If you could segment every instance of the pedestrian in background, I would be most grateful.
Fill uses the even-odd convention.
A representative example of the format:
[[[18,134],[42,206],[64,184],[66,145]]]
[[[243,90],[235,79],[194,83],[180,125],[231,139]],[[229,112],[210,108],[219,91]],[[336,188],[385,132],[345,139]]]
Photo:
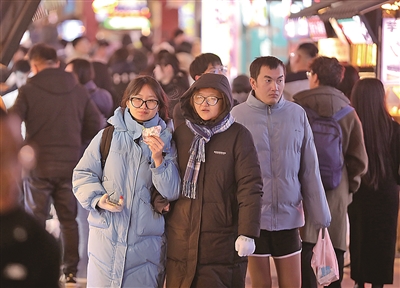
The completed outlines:
[[[174,138],[177,146],[179,167],[183,181],[182,194],[179,199],[171,204],[171,210],[167,216],[168,250],[166,286],[171,287],[245,287],[247,256],[254,252],[254,238],[259,236],[262,184],[257,154],[249,131],[241,125],[235,122],[230,113],[233,103],[229,80],[223,75],[206,73],[201,76],[181,98],[180,103],[187,125],[181,125],[174,131]]]
[[[353,88],[355,84],[360,78],[358,70],[354,66],[350,65],[344,65],[345,71],[344,70],[344,75],[342,80],[339,84],[338,86],[338,90],[342,91],[349,99]]]
[[[387,110],[384,86],[380,80],[373,78],[366,78],[356,82],[351,95],[351,101],[361,121],[364,135],[364,141],[368,157],[368,170],[361,180],[361,185],[348,208],[350,224],[350,243],[351,277],[356,283],[356,288],[364,288],[364,283],[372,283],[372,288],[380,288],[387,284],[393,284],[397,221],[399,202],[400,168],[400,125],[395,122]]]
[[[59,68],[59,63],[55,49],[43,43],[33,45],[28,53],[31,69],[34,76],[28,79],[26,84],[21,87],[14,105],[9,112],[14,113],[26,124],[26,143],[35,149],[37,157],[37,165],[32,169],[24,180],[25,208],[32,213],[42,226],[45,227],[45,222],[49,217],[50,206],[53,202],[60,223],[63,246],[63,270],[67,284],[74,288],[76,281],[77,266],[79,261],[78,248],[79,239],[76,219],[77,215],[77,203],[72,191],[72,172],[80,157],[82,143],[91,139],[101,128],[103,123],[101,114],[83,86],[81,86],[75,76]]]
[[[235,105],[242,103],[246,101],[250,92],[252,89],[250,83],[250,79],[247,75],[243,74],[241,74],[234,78],[232,82],[232,93],[235,103]]]
[[[310,89],[309,84],[306,72],[310,70],[310,66],[312,62],[318,55],[319,50],[315,44],[310,42],[306,42],[299,45],[295,52],[291,52],[289,60],[290,66],[290,73],[288,73],[285,79],[284,97],[287,100],[293,101],[293,95],[299,92]]]
[[[77,58],[67,63],[65,71],[74,73],[78,80],[80,84],[84,86],[89,93],[90,97],[94,102],[100,111],[103,115],[105,119],[112,115],[113,103],[112,95],[106,90],[98,87],[94,82],[94,74],[95,74],[92,63],[85,59]]]
[[[169,107],[168,112],[169,117],[172,117],[174,107],[178,103],[180,98],[185,91],[189,88],[188,76],[186,72],[180,69],[180,64],[178,59],[175,54],[162,50],[156,55],[155,60],[155,67],[153,71],[154,77],[161,85],[167,96],[169,101],[168,106]]]
[[[21,180],[22,170],[32,168],[34,157],[31,147],[22,147],[22,138],[18,131],[18,121],[7,115],[5,111],[0,109],[0,177],[1,181],[0,196],[0,229],[1,233],[0,242],[0,287],[43,287],[50,288],[59,287],[61,257],[60,248],[56,240],[31,215],[24,211],[20,204],[19,184]]]
[[[351,203],[353,195],[359,188],[362,176],[366,173],[368,161],[363,138],[362,125],[355,111],[351,111],[338,121],[341,131],[342,159],[344,159],[344,164],[342,168],[341,177],[339,185],[333,189],[326,189],[325,193],[330,209],[332,220],[328,230],[335,251],[339,269],[339,279],[328,286],[330,287],[341,287],[341,283],[343,278],[344,260],[344,254],[347,247],[346,243],[347,221],[347,207]],[[343,77],[344,69],[337,59],[323,56],[319,56],[313,61],[308,72],[310,89],[298,93],[293,96],[294,101],[303,107],[313,109],[319,116],[328,117],[332,117],[334,114],[350,104],[349,100],[337,87]],[[315,275],[311,265],[312,251],[317,241],[318,231],[313,224],[306,218],[305,226],[301,229],[302,247],[302,288],[316,288],[317,286]]]
[[[176,152],[171,133],[166,127],[165,121],[168,109],[166,95],[157,81],[149,76],[139,76],[129,83],[119,107],[108,121],[114,128],[107,158],[103,169],[101,163],[100,144],[104,130],[98,133],[91,142],[74,170],[73,185],[75,196],[83,207],[89,211],[88,221],[90,226],[88,249],[89,257],[87,287],[163,287],[165,277],[166,239],[164,232],[164,217],[155,211],[151,205],[152,193],[155,188],[168,202],[178,198],[180,190],[180,178],[176,163]],[[144,138],[141,133],[147,129],[154,130],[159,127],[160,134]]]
[[[311,129],[304,110],[298,105],[284,99],[283,94],[285,82],[285,67],[282,61],[271,56],[257,58],[250,64],[250,80],[252,91],[245,102],[233,107],[232,114],[238,123],[242,124],[250,130],[258,152],[258,158],[260,162],[263,181],[263,195],[260,232],[260,237],[255,239],[256,249],[253,255],[249,256],[249,270],[252,287],[272,287],[270,256],[274,259],[280,287],[300,287],[301,283],[301,241],[298,228],[304,225],[304,209],[306,212],[305,217],[316,230],[329,226],[331,218],[320,176],[317,157]]]
[[[218,55],[211,53],[204,53],[197,56],[190,65],[189,69],[190,75],[195,82],[199,77],[205,73],[221,74],[226,76],[227,70],[226,72],[226,67],[222,65],[222,61]],[[181,125],[185,123],[185,119],[182,114],[180,103],[177,103],[174,108],[173,113],[173,120],[175,129]]]

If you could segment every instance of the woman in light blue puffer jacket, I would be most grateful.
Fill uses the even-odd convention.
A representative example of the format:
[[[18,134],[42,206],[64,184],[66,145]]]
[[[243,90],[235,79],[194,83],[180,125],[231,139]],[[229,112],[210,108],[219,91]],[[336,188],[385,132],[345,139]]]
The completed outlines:
[[[100,144],[103,130],[96,135],[89,145],[73,173],[73,190],[77,199],[84,208],[90,211],[88,219],[90,228],[88,244],[89,263],[88,264],[87,287],[163,287],[165,273],[166,239],[164,233],[164,217],[155,211],[151,203],[152,191],[156,190],[169,201],[176,200],[180,193],[180,178],[176,164],[176,152],[171,133],[167,128],[164,121],[167,109],[165,94],[155,79],[149,76],[141,76],[131,81],[124,94],[120,107],[115,110],[114,115],[108,121],[114,128],[109,154],[103,170],[101,165]],[[161,125],[161,132],[159,136],[150,136],[144,141],[142,135],[143,129]]]

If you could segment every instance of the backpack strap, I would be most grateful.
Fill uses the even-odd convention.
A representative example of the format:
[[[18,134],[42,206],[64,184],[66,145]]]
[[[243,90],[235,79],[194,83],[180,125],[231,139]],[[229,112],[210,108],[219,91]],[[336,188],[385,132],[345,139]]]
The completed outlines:
[[[349,113],[355,109],[352,106],[348,105],[347,106],[343,108],[334,114],[332,117],[334,120],[338,121],[342,118]]]
[[[355,109],[351,106],[349,105],[336,112],[332,117],[335,121],[339,121],[342,118],[349,113]],[[309,117],[315,118],[320,117],[317,112],[312,109],[308,107],[303,107]]]
[[[111,126],[106,127],[103,131],[100,144],[101,164],[103,170],[109,153],[110,148],[114,130],[114,126],[111,125]]]

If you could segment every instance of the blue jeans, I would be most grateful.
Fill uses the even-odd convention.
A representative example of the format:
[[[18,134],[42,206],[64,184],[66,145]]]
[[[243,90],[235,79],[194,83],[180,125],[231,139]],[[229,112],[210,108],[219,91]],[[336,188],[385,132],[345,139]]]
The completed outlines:
[[[77,213],[77,204],[76,199],[72,191],[72,180],[69,178],[47,178],[29,177],[24,180],[24,191],[25,209],[32,214],[40,223],[44,228],[47,219],[49,218],[50,205],[53,203],[60,223],[61,234],[63,246],[63,270],[64,274],[72,273],[76,276],[77,270],[77,266],[79,261],[78,246],[79,242],[78,225],[76,221]]]

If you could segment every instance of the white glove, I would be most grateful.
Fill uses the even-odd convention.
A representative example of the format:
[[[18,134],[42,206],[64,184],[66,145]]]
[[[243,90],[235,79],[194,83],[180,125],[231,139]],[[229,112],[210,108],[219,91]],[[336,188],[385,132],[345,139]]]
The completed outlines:
[[[255,244],[254,239],[246,237],[247,236],[239,235],[235,243],[235,250],[238,251],[238,255],[241,257],[248,256],[254,253],[255,249]]]

